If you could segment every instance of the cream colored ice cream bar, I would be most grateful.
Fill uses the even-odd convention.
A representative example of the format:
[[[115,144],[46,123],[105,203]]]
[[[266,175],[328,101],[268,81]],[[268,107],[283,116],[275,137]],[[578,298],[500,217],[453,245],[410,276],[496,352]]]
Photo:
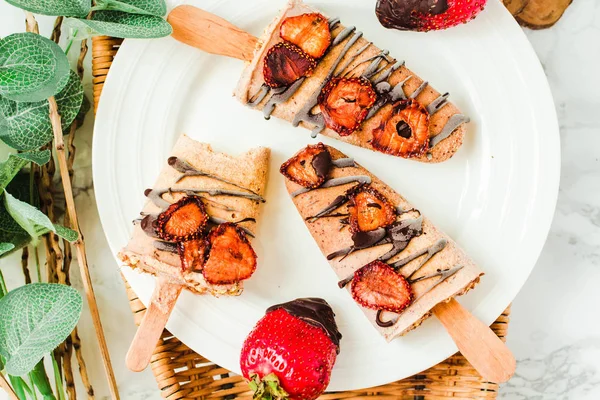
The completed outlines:
[[[448,101],[448,92],[442,95],[406,67],[404,61],[395,59],[385,50],[380,49],[365,38],[358,28],[343,25],[337,18],[329,18],[326,22],[330,28],[331,41],[324,55],[316,59],[316,66],[310,74],[284,87],[272,88],[264,82],[265,59],[274,46],[285,41],[280,35],[281,26],[289,17],[319,12],[297,0],[292,0],[266,30],[258,43],[254,58],[246,67],[236,89],[235,95],[244,104],[262,111],[265,117],[275,116],[313,131],[313,138],[319,133],[346,142],[373,150],[426,162],[440,162],[451,158],[462,144],[468,120],[455,105]],[[348,92],[342,93],[338,84],[339,98],[325,86],[328,82],[343,77],[355,77],[370,82],[369,93],[376,97],[374,104],[368,107],[366,117],[352,133],[345,132],[339,134],[324,117],[319,95],[324,92],[328,92],[332,102],[342,99]],[[421,129],[414,125],[414,121],[400,114],[400,109],[393,104],[413,99],[423,116]],[[404,131],[392,136],[391,129],[395,129],[400,119],[404,120],[413,132],[404,127]],[[388,133],[381,130],[386,121],[390,121]],[[288,66],[288,70],[296,70],[295,66]],[[339,107],[330,114],[339,112]],[[282,55],[281,59],[290,60]]]
[[[244,230],[250,238],[254,235],[260,207],[265,191],[270,150],[263,147],[258,147],[238,156],[234,156],[214,151],[210,145],[195,141],[183,134],[175,145],[153,188],[144,191],[148,200],[141,213],[141,217],[134,222],[133,234],[128,244],[119,254],[119,258],[128,266],[156,276],[166,276],[174,283],[179,283],[192,292],[202,293],[238,295],[243,290],[242,282],[215,285],[207,283],[202,273],[184,269],[175,243],[161,240],[158,236],[153,224],[159,214],[171,204],[187,195],[201,196],[210,224],[216,225],[226,222],[232,222]]]
[[[368,171],[334,148],[320,144],[304,149],[282,166],[282,172],[286,177],[286,186],[297,208],[322,252],[339,278],[341,287],[345,286],[350,290],[355,271],[375,260],[379,260],[392,267],[406,279],[414,295],[406,308],[399,313],[361,307],[369,320],[388,341],[415,328],[431,315],[432,308],[439,303],[465,293],[477,284],[483,273],[453,240],[436,227],[403,197]],[[367,193],[362,198],[352,197],[352,193]],[[353,219],[352,215],[359,215],[363,219]],[[352,214],[351,207],[355,207],[358,213]],[[381,214],[386,207],[390,207],[386,214]],[[330,156],[322,152],[328,150]]]

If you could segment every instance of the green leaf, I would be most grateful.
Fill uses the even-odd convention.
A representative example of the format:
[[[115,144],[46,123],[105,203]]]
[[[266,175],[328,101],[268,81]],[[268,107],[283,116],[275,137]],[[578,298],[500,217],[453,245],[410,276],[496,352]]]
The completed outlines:
[[[24,159],[14,155],[9,155],[8,159],[4,162],[0,164],[0,192],[1,194],[6,187],[23,167],[27,164],[27,161]]]
[[[119,11],[136,14],[145,14],[159,16],[165,16],[167,9],[166,4],[164,0],[96,0],[94,8],[96,10],[110,10]]]
[[[12,34],[0,40],[0,95],[12,100],[34,102],[40,101],[58,93],[67,82],[65,78],[70,70],[68,59],[60,47],[52,41],[40,35],[28,32]]]
[[[91,103],[87,96],[86,96],[84,92],[83,100],[79,111],[75,119],[76,119],[77,123],[78,123],[78,127],[80,127],[84,124],[85,120],[85,117],[87,114],[91,109]]]
[[[82,299],[80,295],[74,288],[60,284],[34,283],[23,286],[11,291],[0,300],[0,353],[6,360],[5,368],[10,375],[21,376],[31,371],[40,360],[54,349],[72,332],[80,317],[82,306]]]
[[[17,153],[10,156],[11,157],[16,157],[26,161],[35,163],[39,166],[46,164],[50,160],[51,154],[50,150],[46,149],[46,150]]]
[[[15,248],[14,244],[10,243],[0,243],[0,255],[1,255],[10,251],[14,249]]]
[[[133,14],[117,11],[98,11],[93,14],[92,20],[83,19],[78,20],[99,34],[122,38],[156,38],[170,35],[172,31],[170,24],[162,18],[153,15]]]
[[[21,228],[18,224],[10,215],[6,209],[3,201],[0,201],[0,242],[10,243],[14,245],[14,249],[9,252],[2,254],[3,257],[29,244],[31,238],[27,232]],[[31,202],[29,180],[29,173],[25,173],[21,172],[15,176],[11,182],[7,185],[7,190],[20,200]],[[36,194],[33,198],[33,204],[38,206],[39,200],[37,193],[37,188],[34,184],[33,192]]]
[[[26,150],[37,149],[52,140],[53,132],[49,114],[49,105],[47,100],[36,102],[16,102],[0,96],[0,139],[13,148],[20,150]],[[83,87],[78,76],[74,71],[70,71],[68,82],[60,92],[55,97],[58,107],[58,111],[61,116],[61,123],[63,131],[67,130],[80,111],[83,100]]]
[[[54,232],[59,236],[69,241],[73,241],[77,240],[78,236],[77,232],[57,224],[53,224],[48,217],[35,207],[26,202],[19,200],[6,191],[4,193],[4,204],[6,209],[10,215],[18,224],[22,228],[35,240],[40,236],[48,231]]]
[[[78,233],[75,231],[71,229],[58,224],[54,224],[55,232],[57,235],[70,242],[75,242],[78,238]]]
[[[64,16],[85,17],[89,13],[91,6],[91,0],[5,0],[9,3],[20,8],[34,13],[53,16]]]

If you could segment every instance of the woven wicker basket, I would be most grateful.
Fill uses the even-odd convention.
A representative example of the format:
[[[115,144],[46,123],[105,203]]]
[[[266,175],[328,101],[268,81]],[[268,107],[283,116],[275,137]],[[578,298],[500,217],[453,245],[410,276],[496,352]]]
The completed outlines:
[[[252,399],[243,378],[215,364],[193,351],[166,330],[165,330],[154,352],[151,363],[152,370],[163,398],[171,400],[182,399],[212,399],[223,400]],[[476,399],[496,399],[498,391],[498,384],[484,381],[463,356],[458,353],[443,362],[417,375],[392,383],[372,388],[352,391],[327,393],[320,398],[329,400],[374,398],[385,399],[439,400]],[[92,68],[94,88],[94,104],[97,106],[106,76],[122,40],[108,37],[94,37],[92,49]],[[129,285],[125,282],[126,289],[136,325],[139,324],[146,310]],[[492,328],[497,335],[504,340],[508,328],[510,307],[493,323]]]

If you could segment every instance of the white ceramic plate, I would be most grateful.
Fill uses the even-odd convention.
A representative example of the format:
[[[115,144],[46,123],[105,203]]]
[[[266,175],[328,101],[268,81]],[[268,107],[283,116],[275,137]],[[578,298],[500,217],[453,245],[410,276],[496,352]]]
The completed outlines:
[[[112,251],[116,253],[129,239],[132,223],[144,203],[143,189],[151,187],[176,138],[182,133],[212,144],[216,150],[238,153],[258,144],[273,148],[267,193],[254,246],[258,254],[259,267],[240,298],[218,298],[182,293],[167,328],[194,350],[228,369],[239,372],[239,351],[244,338],[269,305],[299,297],[318,296],[328,300],[336,312],[343,339],[329,390],[349,390],[387,383],[417,373],[445,359],[457,350],[447,333],[434,318],[406,336],[388,344],[373,328],[345,290],[338,290],[336,278],[300,219],[278,172],[279,165],[300,148],[313,141],[307,131],[276,120],[265,121],[260,113],[243,107],[231,95],[243,66],[240,61],[203,53],[169,38],[151,41],[126,40],[112,66],[105,85],[96,120],[93,160],[95,188],[100,215]],[[553,216],[559,181],[559,137],[554,107],[544,73],[526,37],[499,1],[490,0],[486,10],[473,22],[447,31],[424,34],[386,30],[379,25],[374,13],[374,0],[310,1],[329,15],[339,15],[345,25],[359,25],[365,36],[397,57],[441,91],[450,91],[452,100],[471,118],[465,143],[454,158],[442,164],[428,165],[387,156],[322,137],[318,138],[354,158],[410,200],[460,244],[486,272],[480,286],[459,301],[488,324],[507,307],[527,279],[543,246]],[[197,1],[193,3],[224,17],[258,36],[285,1]],[[154,278],[123,269],[131,285],[144,303],[149,299],[154,285]]]

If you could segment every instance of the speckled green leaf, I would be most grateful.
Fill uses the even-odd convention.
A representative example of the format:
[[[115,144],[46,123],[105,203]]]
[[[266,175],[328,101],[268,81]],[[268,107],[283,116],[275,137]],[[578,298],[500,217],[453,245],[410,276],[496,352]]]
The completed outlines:
[[[11,291],[0,300],[0,353],[6,360],[5,367],[8,374],[16,376],[22,376],[32,370],[39,361],[57,347],[74,329],[80,317],[82,308],[82,298],[76,289],[65,285],[44,283],[33,283],[18,288]]]
[[[4,162],[0,164],[0,195],[6,187],[23,167],[27,164],[27,161],[14,155],[9,155],[8,159]]]
[[[18,153],[10,156],[15,157],[37,164],[39,166],[46,164],[50,159],[51,154],[50,150],[46,149],[41,151],[32,151],[28,152]]]
[[[9,3],[19,8],[39,14],[54,16],[67,16],[84,17],[89,13],[91,6],[91,0],[5,0]]]
[[[0,243],[0,256],[14,249],[15,248],[14,244],[10,243]]]
[[[144,14],[160,16],[165,16],[167,9],[166,4],[164,0],[96,0],[94,9],[99,10],[109,10],[120,11],[137,14]]]
[[[80,19],[80,21],[99,34],[122,38],[156,38],[170,35],[172,31],[170,24],[162,18],[153,15],[133,14],[117,11],[98,11],[93,14],[93,19],[89,20]]]
[[[70,71],[69,63],[63,50],[54,42],[38,34],[26,32],[10,35],[0,40],[0,95],[15,101],[37,102],[47,98],[59,92],[66,82],[65,77]]]
[[[35,240],[44,232],[48,230],[54,232],[59,236],[69,241],[74,241],[78,238],[78,234],[74,231],[70,229],[57,224],[53,224],[48,217],[35,207],[26,202],[20,200],[12,196],[9,192],[4,191],[4,206],[12,218]]]
[[[0,96],[0,139],[13,148],[20,150],[27,150],[36,149],[52,140],[53,133],[49,115],[49,106],[47,100],[32,103],[12,101]],[[61,92],[55,96],[63,130],[66,131],[81,109],[83,98],[83,88],[77,74],[71,70],[69,81]]]

